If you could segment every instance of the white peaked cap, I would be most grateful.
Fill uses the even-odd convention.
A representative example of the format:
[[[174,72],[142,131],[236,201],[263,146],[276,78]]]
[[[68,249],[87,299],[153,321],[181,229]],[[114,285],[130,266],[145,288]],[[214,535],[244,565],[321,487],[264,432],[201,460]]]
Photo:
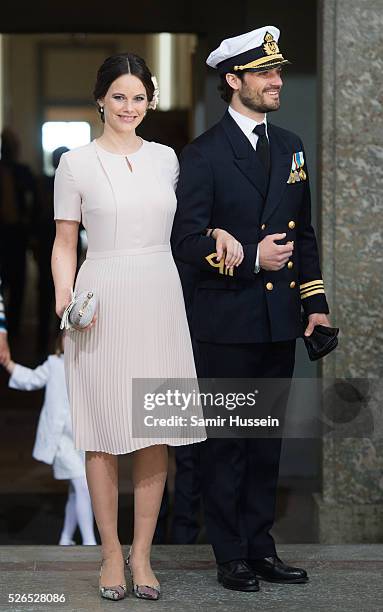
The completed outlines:
[[[256,65],[247,67],[243,66],[236,69],[245,69],[264,70],[271,66],[289,63],[283,57],[280,52],[277,44],[280,36],[280,31],[277,27],[269,25],[259,28],[241,35],[226,39],[222,41],[218,48],[211,52],[206,61],[209,66],[213,68],[218,68],[219,72],[226,72],[230,71],[230,63],[249,64],[253,63]]]

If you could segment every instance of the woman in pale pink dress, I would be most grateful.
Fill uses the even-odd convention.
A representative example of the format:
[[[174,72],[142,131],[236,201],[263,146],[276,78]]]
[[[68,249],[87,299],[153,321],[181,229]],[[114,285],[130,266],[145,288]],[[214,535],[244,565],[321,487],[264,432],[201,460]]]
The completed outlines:
[[[119,454],[133,452],[134,516],[134,534],[129,563],[137,597],[157,600],[161,589],[150,565],[150,552],[167,472],[167,445],[188,444],[206,439],[204,431],[193,432],[187,427],[178,437],[152,432],[158,437],[135,437],[132,431],[131,378],[196,378],[195,370],[180,280],[170,251],[170,234],[176,206],[175,187],[178,174],[178,161],[173,149],[160,144],[143,140],[136,135],[136,129],[156,100],[155,86],[145,62],[135,55],[126,53],[108,58],[98,71],[94,97],[105,128],[102,136],[85,146],[69,151],[62,156],[55,178],[55,200],[56,238],[52,255],[52,267],[55,285],[57,313],[60,317],[71,299],[71,289],[75,280],[78,225],[81,220],[88,234],[88,253],[76,279],[75,292],[94,290],[98,298],[98,310],[92,324],[83,332],[76,330],[66,333],[65,361],[75,446],[86,451],[86,473],[93,507],[102,543],[102,571],[100,575],[100,595],[110,599],[122,599],[126,594],[123,556],[117,530],[118,487],[117,464]]]

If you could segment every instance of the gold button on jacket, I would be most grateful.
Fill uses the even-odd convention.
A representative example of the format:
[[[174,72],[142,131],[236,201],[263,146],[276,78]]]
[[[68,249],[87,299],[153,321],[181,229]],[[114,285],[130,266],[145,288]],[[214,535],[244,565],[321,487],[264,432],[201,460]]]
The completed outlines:
[[[265,224],[262,224],[261,229],[264,230],[265,230],[266,226]]]
[[[295,222],[293,221],[289,221],[288,226],[290,229],[294,229],[295,227]]]
[[[270,282],[269,281],[266,285],[267,290],[271,291],[273,288],[273,284]]]
[[[292,269],[294,264],[293,263],[292,261],[289,261],[287,265],[289,269]]]
[[[290,284],[290,288],[292,288],[292,289],[296,286],[296,282],[294,281],[293,280]]]

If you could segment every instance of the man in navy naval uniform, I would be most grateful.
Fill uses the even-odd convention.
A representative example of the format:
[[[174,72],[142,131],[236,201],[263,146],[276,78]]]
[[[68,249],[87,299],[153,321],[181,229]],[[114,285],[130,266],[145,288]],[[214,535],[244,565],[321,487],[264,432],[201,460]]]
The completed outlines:
[[[199,271],[192,303],[192,334],[197,346],[197,373],[202,378],[291,378],[293,374],[296,338],[302,335],[302,307],[309,321],[304,333],[310,335],[317,324],[330,325],[327,317],[328,309],[319,262],[317,243],[311,223],[310,191],[303,145],[298,136],[269,123],[265,114],[279,109],[283,65],[289,63],[278,48],[279,30],[271,25],[224,41],[207,59],[207,64],[218,71],[221,81],[221,95],[229,105],[222,120],[187,146],[182,152],[177,192],[178,204],[172,235],[172,247],[175,258],[196,267]],[[259,591],[258,577],[272,582],[289,583],[307,582],[306,570],[289,566],[278,557],[270,530],[274,521],[281,440],[276,438],[234,439],[210,438],[199,445],[202,484],[207,532],[216,557],[218,581],[226,588],[247,591]]]

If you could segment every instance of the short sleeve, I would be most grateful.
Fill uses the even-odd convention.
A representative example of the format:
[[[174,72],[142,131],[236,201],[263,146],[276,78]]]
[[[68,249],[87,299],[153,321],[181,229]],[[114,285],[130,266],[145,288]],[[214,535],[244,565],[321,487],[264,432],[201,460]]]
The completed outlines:
[[[61,157],[59,165],[56,171],[54,183],[54,220],[69,220],[81,222],[81,197],[72,174],[65,154]]]
[[[179,171],[180,169],[178,159],[176,154],[174,150],[172,148],[171,151],[171,181],[175,191],[177,186],[179,175]]]

